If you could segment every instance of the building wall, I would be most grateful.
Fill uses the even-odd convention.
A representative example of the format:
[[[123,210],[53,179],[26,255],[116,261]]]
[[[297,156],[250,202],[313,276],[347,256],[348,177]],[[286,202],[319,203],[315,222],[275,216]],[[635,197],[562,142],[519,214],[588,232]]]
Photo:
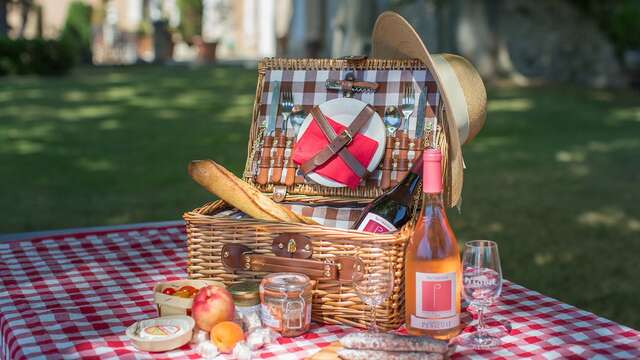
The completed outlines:
[[[282,50],[282,45],[277,38],[289,32],[290,24],[295,5],[303,7],[305,0],[228,0],[228,12],[223,13],[225,30],[218,40],[217,56],[221,59],[254,59],[285,54],[287,49]],[[127,33],[134,37],[141,25],[143,0],[80,0],[91,5],[94,11],[98,11],[103,15],[110,9],[110,14],[116,21],[114,30],[120,33]],[[41,7],[43,35],[46,38],[57,38],[64,25],[69,6],[75,0],[34,0],[35,4]],[[21,10],[19,6],[10,6],[8,16],[8,20],[11,27],[10,36],[17,37],[21,19]],[[175,0],[157,0],[162,2],[163,14],[174,21],[179,18]],[[37,37],[38,20],[36,12],[32,11],[29,16],[25,34],[26,39]],[[305,24],[303,20],[298,19],[297,35],[304,39]],[[294,42],[294,49],[298,45],[302,45],[298,50],[304,51],[304,41]],[[109,6],[105,5],[109,1]]]
[[[64,24],[68,7],[72,0],[37,0],[34,2],[42,7],[42,15],[43,37],[48,38],[53,38],[57,37]],[[21,7],[12,3],[9,8],[8,17],[8,22],[11,28],[9,35],[11,37],[17,37],[20,26],[22,22],[21,15]],[[33,38],[37,36],[37,15],[35,11],[30,12],[25,32],[25,38]]]

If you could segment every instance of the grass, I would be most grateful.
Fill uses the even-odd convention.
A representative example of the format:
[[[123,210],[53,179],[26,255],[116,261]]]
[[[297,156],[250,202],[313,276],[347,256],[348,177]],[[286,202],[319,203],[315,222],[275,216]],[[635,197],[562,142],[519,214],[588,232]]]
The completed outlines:
[[[38,79],[34,78],[4,80],[0,85],[0,156],[2,185],[0,213],[3,219],[0,225],[0,233],[69,227],[114,224],[179,218],[183,210],[195,207],[209,197],[192,182],[186,171],[189,159],[215,157],[235,171],[242,169],[249,126],[247,119],[253,101],[256,77],[255,72],[237,68],[202,69],[139,67],[112,69],[84,69],[67,78]]]
[[[229,67],[191,69],[179,67],[135,67],[127,68],[80,69],[67,78],[11,78],[0,81],[0,218],[0,233],[172,219],[212,198],[191,181],[185,170],[189,159],[214,158],[239,174],[244,165],[250,113],[254,96],[256,71]],[[504,274],[510,280],[630,326],[640,329],[640,292],[636,270],[640,248],[640,189],[640,95],[629,92],[608,92],[556,86],[533,88],[492,88],[487,123],[477,139],[465,147],[466,174],[462,214],[450,210],[451,222],[461,242],[478,238],[490,238],[500,242]]]

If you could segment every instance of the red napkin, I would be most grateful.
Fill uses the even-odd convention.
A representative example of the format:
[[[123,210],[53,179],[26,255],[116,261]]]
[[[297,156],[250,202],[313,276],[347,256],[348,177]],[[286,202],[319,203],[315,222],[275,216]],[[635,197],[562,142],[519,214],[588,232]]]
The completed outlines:
[[[300,165],[315,155],[330,143],[314,119],[294,147],[293,161]],[[317,167],[313,172],[345,185],[353,189],[357,187],[361,180],[358,176],[338,155],[335,155],[323,164]],[[353,139],[346,148],[360,163],[363,167],[367,168],[378,146],[378,142],[357,132]],[[334,130],[336,134],[340,134],[346,127],[341,124],[324,115],[330,125]]]

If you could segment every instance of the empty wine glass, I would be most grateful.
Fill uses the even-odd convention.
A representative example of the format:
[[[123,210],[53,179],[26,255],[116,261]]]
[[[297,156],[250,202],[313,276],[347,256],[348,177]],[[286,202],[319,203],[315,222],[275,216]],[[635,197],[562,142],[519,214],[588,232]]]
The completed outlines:
[[[381,249],[369,249],[366,254],[362,254],[358,256],[362,263],[367,264],[366,268],[356,263],[354,267],[352,276],[353,286],[361,300],[370,307],[371,315],[371,321],[367,331],[372,332],[379,332],[376,321],[376,308],[385,302],[390,296],[394,287],[394,272],[393,267],[390,261],[384,257],[384,251]]]
[[[500,338],[490,333],[485,326],[484,314],[493,301],[500,296],[502,285],[502,274],[498,250],[498,246],[495,242],[487,240],[475,240],[466,243],[463,253],[462,265],[463,269],[463,295],[470,304],[477,309],[478,317],[478,323],[474,332],[462,334],[459,340],[462,345],[478,349],[486,349],[495,347],[501,344]]]

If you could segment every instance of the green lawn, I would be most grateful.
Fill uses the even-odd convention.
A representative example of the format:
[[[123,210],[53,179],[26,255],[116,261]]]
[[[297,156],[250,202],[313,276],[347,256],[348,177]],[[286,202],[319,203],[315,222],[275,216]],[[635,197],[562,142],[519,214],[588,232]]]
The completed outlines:
[[[0,218],[0,233],[172,219],[212,198],[189,179],[185,169],[190,159],[213,158],[239,173],[244,165],[250,113],[254,96],[256,71],[238,68],[133,67],[129,68],[80,69],[67,78],[0,78]],[[640,252],[640,95],[629,92],[606,92],[567,87],[499,88],[491,90],[487,125],[474,142],[465,147],[466,177],[462,214],[449,212],[460,242],[478,238],[491,238],[500,242],[505,276],[518,283],[628,325],[640,329],[640,283],[635,272]]]

